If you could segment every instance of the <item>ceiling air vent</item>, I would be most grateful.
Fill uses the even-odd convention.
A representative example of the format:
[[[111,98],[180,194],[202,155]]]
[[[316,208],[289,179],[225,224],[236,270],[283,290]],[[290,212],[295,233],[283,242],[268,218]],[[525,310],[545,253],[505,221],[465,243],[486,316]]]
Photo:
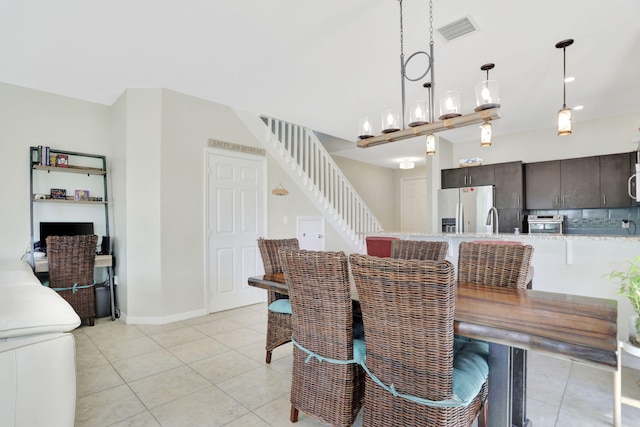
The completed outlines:
[[[470,19],[466,17],[464,17],[442,27],[437,29],[437,30],[446,41],[450,41],[464,35],[474,31],[477,29]]]

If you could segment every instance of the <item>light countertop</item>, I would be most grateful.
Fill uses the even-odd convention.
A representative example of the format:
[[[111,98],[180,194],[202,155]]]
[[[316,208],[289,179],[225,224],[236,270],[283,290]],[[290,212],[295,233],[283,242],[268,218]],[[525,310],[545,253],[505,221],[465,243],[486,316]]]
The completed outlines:
[[[505,240],[517,241],[520,240],[577,240],[600,241],[625,241],[636,240],[640,242],[640,235],[631,235],[627,236],[619,235],[559,234],[552,234],[536,233],[532,234],[524,233],[519,234],[507,233],[492,234],[490,233],[414,233],[392,232],[375,233],[376,236],[385,236],[405,238],[417,237],[434,238],[468,239]]]

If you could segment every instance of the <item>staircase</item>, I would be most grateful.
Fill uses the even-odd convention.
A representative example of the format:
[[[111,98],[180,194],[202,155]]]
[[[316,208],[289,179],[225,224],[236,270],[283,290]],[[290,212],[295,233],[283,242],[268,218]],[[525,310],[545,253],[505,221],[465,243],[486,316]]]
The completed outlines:
[[[366,253],[366,235],[382,232],[382,226],[350,183],[320,142],[312,130],[301,126],[268,117],[258,117],[249,113],[236,111],[258,139],[262,142],[267,150],[293,179],[317,208],[322,212],[328,221],[354,252]]]

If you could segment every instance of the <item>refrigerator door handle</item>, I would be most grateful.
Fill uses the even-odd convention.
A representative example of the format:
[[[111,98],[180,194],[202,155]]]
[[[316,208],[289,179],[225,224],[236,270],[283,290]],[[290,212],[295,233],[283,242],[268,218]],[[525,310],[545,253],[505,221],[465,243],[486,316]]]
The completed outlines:
[[[464,233],[465,229],[464,222],[464,207],[462,203],[457,204],[457,217],[456,221],[457,225],[457,233]]]

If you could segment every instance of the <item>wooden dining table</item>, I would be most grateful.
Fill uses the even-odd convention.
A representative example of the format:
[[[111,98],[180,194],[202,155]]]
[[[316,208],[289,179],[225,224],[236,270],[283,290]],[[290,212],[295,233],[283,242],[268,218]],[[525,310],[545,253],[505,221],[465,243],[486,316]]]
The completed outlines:
[[[620,349],[617,338],[617,301],[605,299],[531,290],[523,290],[458,282],[457,287],[454,329],[457,335],[483,340],[489,342],[489,425],[493,427],[525,427],[531,423],[526,415],[526,350],[537,351],[613,372],[613,426],[621,426],[621,402]],[[247,280],[249,285],[288,294],[288,290],[283,273],[251,277]],[[358,300],[357,290],[352,284],[352,299]]]

